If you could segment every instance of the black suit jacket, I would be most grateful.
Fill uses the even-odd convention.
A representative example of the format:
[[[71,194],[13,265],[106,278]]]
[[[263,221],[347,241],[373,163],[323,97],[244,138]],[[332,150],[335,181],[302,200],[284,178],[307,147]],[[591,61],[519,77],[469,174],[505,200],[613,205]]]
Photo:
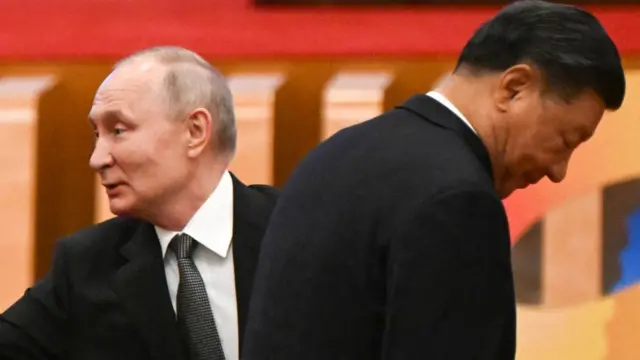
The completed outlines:
[[[443,105],[424,95],[416,95],[401,106],[376,118],[341,131],[312,151],[296,170],[283,190],[264,238],[253,293],[243,355],[245,360],[328,360],[414,359],[491,360],[514,359],[515,344],[515,305],[510,259],[510,243],[507,219],[502,203],[494,188],[490,160],[485,146],[472,130]]]
[[[57,242],[51,271],[0,317],[0,359],[108,359],[113,360],[135,359],[174,360],[187,359],[176,325],[175,318],[168,291],[160,245],[153,226],[149,223],[131,219],[116,218],[80,231]],[[262,237],[277,196],[276,189],[264,186],[245,186],[234,177],[234,206],[233,245],[240,341],[242,345],[250,295]]]

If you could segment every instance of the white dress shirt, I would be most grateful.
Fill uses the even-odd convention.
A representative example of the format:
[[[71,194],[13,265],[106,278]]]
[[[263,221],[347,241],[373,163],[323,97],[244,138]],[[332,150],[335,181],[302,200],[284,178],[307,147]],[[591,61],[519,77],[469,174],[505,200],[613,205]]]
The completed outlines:
[[[473,127],[465,116],[460,112],[458,108],[449,101],[445,96],[440,93],[436,91],[429,91],[426,95],[430,97],[439,102],[446,107],[455,114],[472,130],[477,134],[476,130]]]
[[[190,220],[182,232],[189,235],[199,243],[192,256],[195,264],[204,282],[226,359],[230,360],[239,359],[238,322],[233,254],[231,244],[233,233],[233,184],[229,172],[224,172],[219,184],[206,201]],[[169,294],[175,311],[178,286],[179,282],[179,273],[175,254],[171,251],[167,251],[170,241],[179,232],[169,231],[156,226],[156,231],[161,245]]]

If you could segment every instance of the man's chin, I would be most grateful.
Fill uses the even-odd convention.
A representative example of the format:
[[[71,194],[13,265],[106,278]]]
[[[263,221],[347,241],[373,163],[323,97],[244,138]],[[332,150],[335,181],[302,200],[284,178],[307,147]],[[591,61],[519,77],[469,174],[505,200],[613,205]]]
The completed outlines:
[[[111,211],[113,215],[120,217],[133,217],[135,212],[130,204],[124,202],[118,199],[114,199],[109,202],[110,211]]]
[[[523,179],[514,179],[505,183],[499,190],[498,188],[498,193],[501,199],[505,199],[515,192],[517,190],[522,190],[527,188],[534,183],[532,183]]]
[[[502,200],[503,200],[509,197],[516,189],[510,189],[508,190],[503,190],[499,191],[498,195],[499,195]]]

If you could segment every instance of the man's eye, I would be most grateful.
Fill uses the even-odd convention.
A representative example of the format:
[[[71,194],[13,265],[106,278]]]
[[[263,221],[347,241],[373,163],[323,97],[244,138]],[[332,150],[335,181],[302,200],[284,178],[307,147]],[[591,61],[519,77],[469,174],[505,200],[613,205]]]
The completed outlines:
[[[119,128],[115,128],[113,131],[115,135],[121,135],[125,130],[126,129]]]

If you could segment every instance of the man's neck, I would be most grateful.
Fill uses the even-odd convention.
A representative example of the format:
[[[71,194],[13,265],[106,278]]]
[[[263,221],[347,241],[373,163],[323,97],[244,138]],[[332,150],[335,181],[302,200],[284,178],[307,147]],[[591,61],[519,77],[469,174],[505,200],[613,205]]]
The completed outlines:
[[[207,200],[217,187],[227,167],[222,167],[215,169],[209,167],[208,171],[201,171],[190,179],[190,182],[184,186],[182,190],[166,203],[162,205],[158,204],[157,209],[149,218],[148,220],[157,226],[167,230],[180,231],[185,228],[188,223],[195,214]]]
[[[472,126],[483,143],[489,154],[491,160],[494,179],[500,179],[503,175],[501,170],[503,166],[504,160],[502,155],[506,144],[506,134],[498,124],[489,118],[492,114],[491,107],[491,99],[487,98],[490,93],[481,82],[476,81],[472,78],[454,75],[439,83],[435,90],[447,98],[460,112],[464,114],[467,120]]]

